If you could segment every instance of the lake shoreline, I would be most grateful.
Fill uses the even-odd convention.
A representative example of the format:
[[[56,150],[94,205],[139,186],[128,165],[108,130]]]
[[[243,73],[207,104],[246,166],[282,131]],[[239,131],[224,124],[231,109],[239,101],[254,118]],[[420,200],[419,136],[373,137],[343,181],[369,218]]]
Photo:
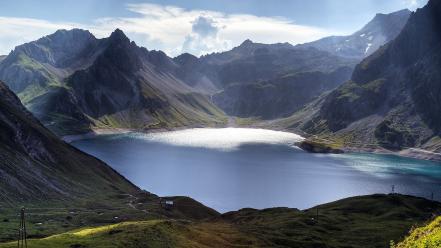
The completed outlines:
[[[65,142],[70,143],[79,140],[88,139],[93,138],[100,135],[108,135],[130,133],[130,132],[149,133],[168,132],[188,129],[199,128],[227,128],[229,127],[261,129],[266,129],[266,128],[255,126],[245,127],[247,126],[241,126],[209,127],[202,127],[197,126],[193,127],[188,127],[166,128],[151,129],[145,130],[134,129],[118,128],[102,128],[94,129],[90,132],[82,134],[70,135],[63,136],[61,137]],[[422,149],[418,148],[411,148],[403,150],[397,151],[388,150],[382,147],[357,147],[345,146],[340,149],[346,153],[367,153],[387,155],[392,155],[409,158],[432,161],[437,162],[441,162],[441,153],[437,153]],[[301,135],[291,130],[277,129],[269,129],[267,130],[279,131]],[[308,153],[310,151],[304,150]]]
[[[224,212],[246,207],[263,208],[282,206],[295,206],[301,209],[336,199],[363,194],[386,193],[390,191],[390,185],[397,185],[397,192],[419,196],[426,196],[435,191],[436,183],[441,176],[440,163],[394,156],[374,155],[374,153],[350,153],[337,155],[331,154],[313,154],[300,150],[293,141],[300,141],[294,133],[260,129],[238,128],[195,128],[168,132],[155,131],[126,133],[134,130],[100,129],[91,134],[75,137],[85,139],[72,142],[75,147],[100,159],[110,165],[138,187],[162,196],[175,195],[187,195],[220,212]],[[278,194],[287,189],[290,193]],[[317,194],[317,198],[308,198]],[[239,186],[240,194],[236,193]]]
[[[349,147],[345,147],[343,148],[344,152],[353,153],[368,153],[386,155],[393,155],[408,158],[431,161],[436,162],[441,162],[441,154],[417,148],[411,148],[403,150],[397,151],[393,151],[385,149],[381,147],[371,148]]]

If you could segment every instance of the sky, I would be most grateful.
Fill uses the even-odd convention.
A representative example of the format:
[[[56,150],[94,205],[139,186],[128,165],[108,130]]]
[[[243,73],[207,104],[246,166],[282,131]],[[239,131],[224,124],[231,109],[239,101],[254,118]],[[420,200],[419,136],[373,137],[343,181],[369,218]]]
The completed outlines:
[[[116,28],[122,29],[130,39],[134,40],[137,44],[151,50],[162,50],[172,57],[187,52],[198,55],[227,50],[239,45],[248,38],[255,42],[268,43],[288,42],[294,44],[309,42],[326,36],[351,34],[359,29],[378,13],[388,13],[407,8],[413,11],[426,4],[427,0],[273,0],[73,0],[48,0],[42,1],[26,0],[1,0],[0,15],[0,54],[8,54],[15,46],[32,41],[61,29],[81,28],[90,30],[97,38],[105,38]]]

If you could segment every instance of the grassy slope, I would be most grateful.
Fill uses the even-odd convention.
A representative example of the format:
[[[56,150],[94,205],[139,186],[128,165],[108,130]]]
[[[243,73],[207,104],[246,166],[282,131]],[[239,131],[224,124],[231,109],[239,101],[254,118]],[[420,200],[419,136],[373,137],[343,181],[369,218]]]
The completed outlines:
[[[35,98],[44,94],[49,91],[50,87],[61,87],[63,84],[59,78],[44,65],[37,61],[22,53],[18,56],[18,60],[16,66],[20,67],[24,70],[34,71],[38,72],[40,76],[44,78],[44,84],[36,84],[38,83],[31,84],[18,94],[19,97],[25,106]]]
[[[123,128],[143,130],[163,128],[194,127],[210,127],[223,126],[227,123],[227,118],[223,112],[209,101],[206,96],[196,93],[189,93],[185,95],[180,95],[177,99],[173,99],[173,105],[168,108],[155,110],[153,113],[140,109],[132,109],[115,113],[110,115],[106,115],[96,119],[91,118],[96,128],[112,129],[113,128]],[[150,120],[147,121],[139,117],[143,113],[148,115]]]
[[[426,226],[414,229],[410,234],[404,241],[394,246],[392,244],[392,248],[434,248],[441,247],[441,217],[439,217]]]
[[[218,213],[189,198],[182,197],[172,198],[182,206],[191,206],[191,211],[186,207],[179,207],[171,211],[165,211],[161,206],[159,197],[142,191],[101,161],[84,153],[62,141],[39,123],[24,107],[19,100],[4,84],[0,82],[0,212],[0,241],[11,240],[16,236],[18,223],[17,216],[18,209],[24,206],[29,210],[28,222],[29,234],[37,237],[46,236],[58,232],[86,226],[101,225],[122,221],[158,218],[170,218],[195,219],[218,216]]]
[[[285,208],[275,208],[262,210],[248,209],[226,213],[221,216],[201,220],[185,221],[177,219],[156,219],[108,225],[96,228],[89,228],[76,230],[42,239],[30,240],[31,247],[309,247],[351,247],[355,248],[376,247],[389,247],[390,240],[402,240],[413,225],[420,225],[430,219],[432,214],[441,213],[441,204],[420,198],[398,195],[374,195],[349,198],[335,202],[318,206],[304,211]],[[13,247],[16,243],[0,244],[0,248]],[[176,202],[175,207],[186,206],[185,202]],[[316,220],[317,208],[319,209],[319,218]],[[186,207],[186,211],[192,211],[192,207]]]
[[[80,206],[77,202],[73,202],[69,205],[51,204],[45,204],[26,205],[26,214],[28,237],[33,238],[41,238],[64,232],[68,232],[75,229],[87,227],[95,227],[123,222],[132,221],[167,220],[168,219],[193,220],[198,220],[218,217],[219,213],[211,209],[188,197],[167,197],[162,199],[166,199],[173,200],[176,205],[173,209],[166,209],[161,205],[161,198],[153,194],[143,192],[135,195],[121,195],[105,202],[95,203],[92,199]],[[6,242],[16,239],[19,222],[18,215],[19,207],[11,208],[3,206],[0,210],[0,242]]]
[[[439,213],[441,209],[441,204],[418,198],[399,195],[373,195],[345,199],[335,202],[315,207],[305,211],[296,211],[291,209],[281,208],[262,210],[244,210],[231,214],[227,214],[226,218],[232,222],[237,224],[240,230],[262,239],[270,246],[291,247],[388,247],[390,240],[401,240],[413,225],[420,224],[431,218],[432,213]],[[312,218],[316,218],[317,209],[319,209],[319,221],[315,222]]]
[[[35,248],[56,247],[92,247],[96,248],[113,247],[248,247],[258,244],[257,240],[246,236],[231,225],[227,223],[217,224],[195,223],[187,221],[163,220],[151,220],[147,221],[127,222],[94,228],[89,228],[77,230],[37,240],[31,240],[28,245]],[[0,245],[1,248],[16,247],[16,242]]]

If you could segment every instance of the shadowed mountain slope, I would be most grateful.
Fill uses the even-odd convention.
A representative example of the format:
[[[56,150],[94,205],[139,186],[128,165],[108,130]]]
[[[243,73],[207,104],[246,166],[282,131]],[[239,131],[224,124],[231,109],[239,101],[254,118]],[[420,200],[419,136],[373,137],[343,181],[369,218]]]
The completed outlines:
[[[86,199],[92,197],[99,199],[110,197],[119,194],[135,192],[139,189],[129,182],[101,161],[82,152],[72,147],[59,139],[44,127],[23,106],[20,101],[7,87],[4,83],[0,82],[0,151],[0,174],[2,179],[0,183],[0,203],[8,205],[17,203],[54,201],[77,200]]]
[[[430,1],[425,7],[412,14],[408,22],[396,39],[386,45],[357,65],[351,79],[327,96],[321,100],[321,104],[310,111],[309,118],[303,118],[298,125],[301,129],[312,133],[332,136],[335,140],[352,143],[376,144],[393,149],[400,149],[408,147],[420,147],[435,151],[441,151],[440,129],[441,125],[441,74],[439,69],[441,65],[441,4],[437,1]]]

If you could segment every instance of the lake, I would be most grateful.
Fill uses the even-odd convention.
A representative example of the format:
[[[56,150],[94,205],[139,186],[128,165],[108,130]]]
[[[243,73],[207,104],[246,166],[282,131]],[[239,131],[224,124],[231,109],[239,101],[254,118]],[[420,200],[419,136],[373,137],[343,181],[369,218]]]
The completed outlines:
[[[133,133],[102,135],[72,142],[74,146],[101,159],[141,188],[161,196],[183,195],[191,197],[221,212],[236,210],[246,207],[262,208],[286,206],[301,209],[351,196],[391,192],[391,186],[395,184],[395,192],[430,198],[433,191],[435,199],[441,200],[441,163],[413,159],[390,155],[368,154],[315,154],[307,153],[294,146],[295,142],[301,140],[300,136],[290,133],[259,129],[235,128],[223,128],[217,129],[206,128],[157,133]]]

